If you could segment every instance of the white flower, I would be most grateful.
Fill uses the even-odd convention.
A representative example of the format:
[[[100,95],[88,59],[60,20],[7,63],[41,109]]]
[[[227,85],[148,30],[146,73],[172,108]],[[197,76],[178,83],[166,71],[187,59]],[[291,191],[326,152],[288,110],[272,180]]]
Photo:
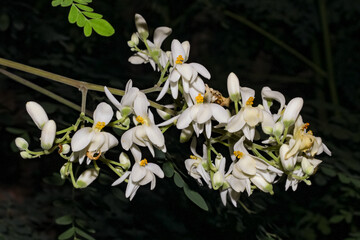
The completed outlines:
[[[144,18],[139,14],[135,14],[135,25],[138,33],[141,39],[145,40],[149,35],[148,27],[146,22]]]
[[[159,101],[165,94],[170,87],[171,92],[174,99],[178,98],[178,82],[181,78],[181,81],[183,89],[185,94],[190,94],[190,89],[194,88],[201,93],[205,91],[204,85],[200,77],[198,76],[199,74],[208,79],[210,79],[211,76],[207,69],[202,65],[197,63],[185,63],[188,59],[190,49],[190,45],[188,41],[181,43],[178,40],[174,39],[171,45],[171,55],[172,59],[170,60],[173,66],[170,70],[169,76],[164,85],[156,101]]]
[[[228,124],[226,128],[229,132],[236,132],[242,130],[247,139],[248,139],[252,142],[255,135],[255,126],[262,121],[263,117],[263,110],[259,107],[252,107],[254,99],[255,91],[252,89],[244,87],[241,87],[240,90],[242,97],[242,107],[240,111],[234,116],[229,119]]]
[[[147,53],[138,52],[129,58],[129,62],[133,64],[141,64],[149,62],[155,71],[156,69],[156,63],[153,58],[155,58],[154,57],[158,59],[161,66],[165,67],[169,60],[166,54],[161,48],[161,46],[164,40],[171,34],[172,30],[171,28],[165,27],[159,27],[155,29],[154,34],[154,42],[147,40],[147,44],[151,50],[152,54],[151,56],[147,55],[150,54],[148,50],[143,51]]]
[[[56,131],[56,124],[54,120],[48,120],[43,127],[41,134],[41,138],[40,139],[41,143],[41,147],[45,150],[49,150],[53,145],[54,139],[55,141]]]
[[[92,127],[85,127],[77,131],[74,135],[71,142],[71,147],[74,153],[71,158],[72,162],[73,161],[78,158],[81,165],[86,155],[88,165],[92,160],[96,160],[109,149],[117,145],[118,145],[118,141],[112,134],[105,132],[100,132],[111,120],[113,115],[113,111],[110,105],[106,103],[102,102],[97,107],[94,112],[93,119],[94,117],[94,123]]]
[[[139,162],[136,162],[133,166],[132,171],[128,171],[124,173],[124,175],[113,183],[112,186],[118,185],[122,182],[129,176],[129,179],[125,194],[126,198],[130,198],[130,202],[132,200],[140,186],[146,185],[147,184],[151,182],[151,190],[155,189],[156,183],[156,179],[155,175],[159,177],[159,178],[163,178],[164,174],[160,167],[156,164],[154,163],[150,163],[145,159],[144,159]]]
[[[203,132],[204,126],[207,138],[211,138],[211,131],[212,125],[211,120],[214,119],[220,123],[226,123],[230,116],[229,112],[219,105],[215,103],[204,103],[204,98],[199,94],[196,98],[197,104],[187,108],[184,112],[182,112],[177,121],[177,125],[176,125],[178,129],[184,129],[188,127],[191,123],[197,136]]]
[[[48,117],[45,111],[42,107],[42,106],[35,102],[31,101],[30,101],[26,103],[26,109],[28,113],[38,128],[41,130],[45,124],[45,123],[49,121]]]
[[[274,120],[277,121],[285,105],[285,98],[283,94],[277,91],[274,91],[272,90],[268,87],[263,87],[261,93],[263,101],[263,104],[265,111],[271,114],[270,108],[273,104],[273,100],[275,100],[279,102],[280,104],[280,106],[277,113],[275,114],[274,115]]]
[[[134,112],[136,116],[135,120],[136,126],[128,130],[122,135],[121,140],[122,147],[126,150],[130,149],[136,161],[139,161],[141,158],[141,152],[138,146],[144,147],[148,147],[152,155],[155,156],[153,145],[162,151],[166,152],[165,140],[163,135],[160,129],[156,126],[154,121],[154,117],[152,113],[148,107],[148,101],[145,95],[141,96],[143,97],[138,97],[134,102]]]
[[[94,168],[90,168],[90,169],[85,170],[79,177],[76,182],[76,185],[80,188],[85,188],[91,184],[98,176],[99,175],[99,171]]]
[[[201,179],[207,184],[210,189],[211,187],[210,177],[209,173],[204,169],[209,169],[207,161],[207,149],[205,143],[203,146],[203,156],[201,157],[196,151],[196,138],[193,138],[193,139],[190,146],[192,154],[189,159],[185,160],[185,166],[190,176],[197,180],[198,184],[202,186],[203,184],[201,180]]]
[[[29,144],[28,143],[24,138],[18,137],[15,140],[15,144],[18,148],[20,150],[24,150],[28,149]]]

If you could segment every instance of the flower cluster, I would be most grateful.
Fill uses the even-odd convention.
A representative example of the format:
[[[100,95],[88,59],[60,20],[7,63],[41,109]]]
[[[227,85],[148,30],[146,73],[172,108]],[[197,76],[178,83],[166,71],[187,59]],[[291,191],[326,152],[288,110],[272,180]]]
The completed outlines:
[[[59,152],[66,162],[60,171],[63,178],[70,178],[74,186],[78,188],[86,187],[98,177],[101,167],[105,166],[112,170],[119,178],[112,183],[113,187],[127,181],[125,196],[132,200],[140,187],[149,183],[152,190],[156,187],[156,178],[164,178],[164,172],[155,158],[155,149],[167,153],[167,148],[164,134],[171,126],[181,130],[180,142],[184,144],[191,139],[190,149],[193,154],[183,162],[189,175],[200,184],[219,192],[222,202],[226,206],[228,198],[235,207],[241,193],[245,192],[250,196],[255,188],[274,195],[273,184],[283,177],[286,189],[296,190],[299,183],[303,181],[307,184],[311,184],[309,177],[314,174],[321,161],[315,157],[323,152],[332,155],[320,137],[316,137],[309,128],[309,123],[304,123],[300,112],[303,106],[303,99],[298,97],[291,100],[287,103],[283,94],[266,87],[262,88],[260,101],[256,105],[254,89],[240,86],[239,78],[232,72],[227,78],[228,98],[224,97],[220,92],[209,87],[202,79],[210,79],[211,75],[203,65],[189,62],[190,45],[188,41],[181,42],[176,39],[172,40],[170,52],[161,49],[162,42],[173,32],[169,27],[160,27],[155,29],[153,42],[148,40],[149,34],[146,21],[141,15],[135,14],[136,31],[127,45],[136,53],[128,59],[131,64],[150,64],[154,70],[162,74],[152,91],[160,91],[155,104],[149,100],[144,92],[133,86],[132,80],[128,81],[125,92],[120,101],[115,97],[110,89],[104,87],[105,94],[116,110],[116,119],[112,121],[114,114],[113,107],[103,101],[96,108],[91,119],[82,113],[74,126],[57,132],[55,122],[49,119],[41,106],[33,102],[27,104],[28,112],[41,131],[41,147],[45,150],[37,155],[32,154],[25,139],[17,138],[16,143],[21,151],[21,155],[28,158],[50,153],[59,147]],[[76,179],[71,167],[76,163],[82,164],[85,160],[87,169]],[[110,148],[120,149],[119,161],[110,160],[104,156]],[[118,128],[123,130],[119,140],[112,134],[103,129]],[[173,104],[162,106],[159,101],[165,97],[175,100]],[[202,154],[198,154],[196,147],[202,139]],[[223,146],[227,147],[230,153],[219,153]],[[154,117],[152,108],[156,108],[159,118]],[[146,49],[138,48],[141,41]],[[89,121],[93,126],[85,126]],[[164,119],[157,123],[155,119]],[[124,151],[130,151],[130,156]],[[272,107],[275,102],[277,107]]]

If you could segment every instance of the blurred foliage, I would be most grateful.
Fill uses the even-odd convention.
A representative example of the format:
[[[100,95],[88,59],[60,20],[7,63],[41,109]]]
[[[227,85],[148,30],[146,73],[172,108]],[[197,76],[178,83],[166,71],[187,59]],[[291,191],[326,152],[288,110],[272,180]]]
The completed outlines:
[[[248,239],[360,239],[360,233],[360,152],[359,147],[360,139],[360,106],[359,56],[360,45],[357,38],[360,28],[360,3],[356,0],[338,1],[326,0],[337,92],[340,100],[340,115],[335,114],[333,100],[330,96],[328,80],[317,75],[292,55],[257,32],[224,15],[225,10],[241,15],[283,41],[326,70],[321,26],[317,0],[274,1],[258,0],[249,1],[243,0],[180,0],[175,3],[163,0],[149,1],[94,1],[91,6],[103,14],[117,31],[109,39],[94,35],[87,39],[76,26],[67,24],[68,10],[51,6],[51,1],[39,0],[30,2],[23,0],[15,1],[3,0],[0,12],[0,57],[9,59],[73,78],[119,88],[123,88],[129,78],[133,79],[136,86],[144,88],[154,85],[154,74],[149,66],[133,66],[126,61],[131,54],[126,43],[135,30],[133,19],[135,12],[144,16],[152,30],[159,26],[168,26],[173,28],[172,38],[191,41],[191,61],[201,63],[208,68],[212,75],[209,85],[226,93],[226,76],[232,71],[241,77],[241,84],[258,90],[265,85],[284,93],[288,100],[299,95],[306,100],[302,113],[304,120],[310,122],[315,135],[320,135],[333,153],[332,158],[320,157],[325,160],[312,180],[313,185],[309,187],[302,184],[296,192],[285,192],[283,181],[276,184],[274,197],[256,191],[250,198],[243,194],[241,200],[245,208],[223,207],[218,194],[199,188],[193,180],[184,177],[183,181],[192,189],[198,191],[205,199],[210,212],[205,212],[191,202],[170,178],[159,181],[155,190],[141,189],[131,203],[123,196],[124,185],[118,188],[109,187],[115,176],[102,171],[101,178],[85,190],[73,190],[68,182],[61,186],[48,186],[41,181],[46,176],[48,183],[57,179],[51,174],[58,171],[62,162],[54,156],[42,159],[22,160],[14,148],[13,139],[20,135],[35,145],[39,135],[25,110],[25,103],[31,99],[40,102],[61,127],[72,123],[77,117],[77,113],[0,75],[0,133],[6,141],[1,141],[2,156],[1,161],[3,171],[0,180],[0,239],[53,239],[74,224],[97,239],[203,239],[232,237]],[[79,104],[81,93],[77,90],[23,73],[10,70],[74,102]],[[168,139],[169,152],[176,152],[172,159],[181,169],[183,160],[189,156],[187,144],[176,144],[177,139]],[[103,94],[91,92],[88,101],[89,110],[105,98]],[[70,226],[56,225],[55,219],[71,215]],[[170,42],[166,41],[163,47],[169,49]]]

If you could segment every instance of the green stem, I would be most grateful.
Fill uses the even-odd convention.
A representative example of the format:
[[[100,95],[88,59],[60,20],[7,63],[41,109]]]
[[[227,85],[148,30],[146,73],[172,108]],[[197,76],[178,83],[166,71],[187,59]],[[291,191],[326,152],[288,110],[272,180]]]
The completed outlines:
[[[329,85],[332,101],[335,107],[335,113],[340,116],[339,106],[340,108],[336,86],[336,82],[335,81],[333,65],[331,47],[331,43],[330,39],[329,28],[327,20],[327,13],[325,0],[318,0],[319,6],[320,17],[321,19],[321,24],[323,32],[324,47],[325,53],[325,57],[328,74]]]
[[[280,162],[279,158],[274,155],[271,151],[266,151],[266,152],[269,156],[273,158],[278,165],[280,164]]]
[[[73,186],[75,187],[73,188],[78,188],[78,185],[76,183],[73,171],[73,164],[71,161],[69,168],[69,170]]]
[[[286,44],[282,41],[277,38],[273,35],[263,29],[252,22],[248,20],[244,17],[236,14],[230,11],[225,10],[224,14],[238,21],[254,30],[264,36],[278,45],[284,49],[303,62],[315,71],[324,77],[328,77],[325,71],[323,70],[317,65],[300,53],[293,48]]]
[[[217,171],[216,167],[212,164],[211,157],[211,147],[212,147],[209,139],[207,139],[207,161],[209,169],[213,172],[216,172]]]
[[[238,107],[238,101],[236,101],[234,102],[235,110],[236,115],[237,114],[239,110]]]

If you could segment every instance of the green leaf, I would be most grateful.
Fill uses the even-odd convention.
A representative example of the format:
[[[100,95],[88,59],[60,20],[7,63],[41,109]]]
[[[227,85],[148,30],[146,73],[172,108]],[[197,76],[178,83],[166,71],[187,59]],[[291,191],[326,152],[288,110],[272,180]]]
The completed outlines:
[[[104,16],[102,15],[97,13],[89,12],[83,12],[84,15],[89,18],[100,19]]]
[[[61,5],[62,7],[66,7],[70,6],[73,2],[73,0],[62,0]]]
[[[173,176],[174,174],[174,170],[173,165],[169,162],[165,162],[163,165],[163,169],[165,176],[169,178]]]
[[[83,5],[87,5],[89,3],[85,0],[75,0],[73,1]]]
[[[180,175],[179,173],[175,172],[174,177],[174,183],[175,183],[177,187],[181,188],[184,187],[185,182],[184,181]]]
[[[82,10],[88,12],[93,12],[94,9],[88,6],[87,6],[80,4],[76,4],[77,7]]]
[[[84,35],[87,37],[89,37],[92,33],[92,28],[89,22],[90,21],[86,21],[83,31],[84,31]]]
[[[68,21],[72,24],[76,22],[79,14],[78,9],[74,6],[76,5],[72,5],[70,9],[68,17]]]
[[[338,223],[342,221],[345,217],[344,215],[334,215],[336,216],[332,216],[329,221],[331,223]]]
[[[82,230],[79,228],[75,228],[75,232],[81,236],[89,240],[95,240],[95,238],[94,238],[87,233]]]
[[[60,5],[62,1],[63,0],[53,0],[51,3],[52,6],[55,7]]]
[[[350,183],[350,178],[344,174],[343,173],[339,173],[338,175],[339,179],[342,183],[346,184]]]
[[[187,197],[194,203],[202,209],[206,211],[208,211],[209,210],[207,205],[205,201],[202,196],[198,193],[190,189],[189,188],[186,184],[184,187],[184,192]]]
[[[85,24],[87,20],[86,19],[84,16],[85,15],[79,14],[78,13],[78,17],[76,23],[78,27],[84,27]]]
[[[114,28],[105,20],[103,19],[91,19],[89,20],[92,27],[95,31],[97,33],[102,36],[110,36],[114,34],[115,32]]]
[[[70,215],[67,215],[60,217],[55,220],[56,224],[61,225],[68,225],[72,223],[73,221],[73,217]]]
[[[27,130],[16,128],[8,127],[4,128],[6,129],[6,131],[15,135],[19,135],[25,133],[26,131]]]
[[[68,239],[73,236],[75,232],[75,228],[73,227],[72,227],[68,229],[64,232],[58,236],[58,238],[59,240],[63,240]]]
[[[336,175],[336,171],[332,168],[323,166],[325,167],[321,168],[321,171],[328,176],[333,177],[337,176]]]

